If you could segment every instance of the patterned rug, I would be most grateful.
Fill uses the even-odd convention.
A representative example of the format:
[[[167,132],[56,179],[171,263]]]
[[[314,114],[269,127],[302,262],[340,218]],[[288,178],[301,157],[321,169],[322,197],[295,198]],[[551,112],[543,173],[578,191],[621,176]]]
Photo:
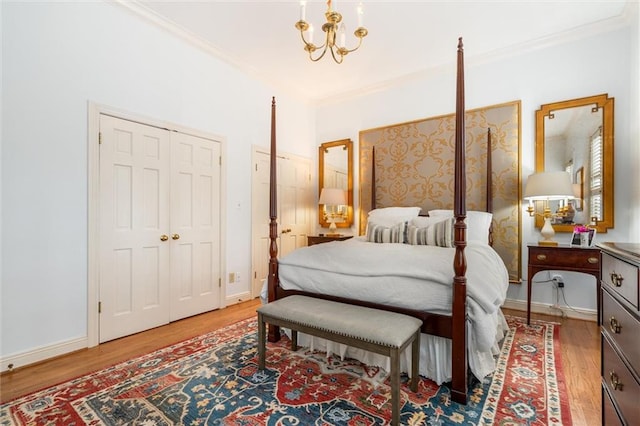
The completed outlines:
[[[134,425],[149,426],[172,425],[384,425],[389,423],[391,412],[388,382],[375,382],[386,373],[351,360],[343,361],[304,349],[291,353],[286,338],[267,347],[267,370],[257,371],[257,325],[254,318],[213,332],[3,404],[0,409],[0,425]],[[422,378],[417,393],[411,392],[403,377],[401,421],[403,425],[571,425],[571,419],[560,361],[558,326],[537,321],[528,327],[522,318],[507,317],[510,329],[504,340],[496,372],[482,383],[476,383],[469,389],[469,403],[465,406],[451,401],[449,389]]]

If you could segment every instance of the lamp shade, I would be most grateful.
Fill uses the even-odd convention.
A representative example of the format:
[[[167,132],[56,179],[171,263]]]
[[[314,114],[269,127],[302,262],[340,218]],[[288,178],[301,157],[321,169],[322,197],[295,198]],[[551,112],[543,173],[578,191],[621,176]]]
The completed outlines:
[[[346,205],[347,203],[345,190],[338,188],[323,188],[320,195],[319,204],[336,206],[339,205]]]
[[[528,177],[524,193],[524,199],[531,200],[554,200],[570,198],[574,198],[574,193],[570,175],[568,172],[561,171],[545,172],[532,174]]]

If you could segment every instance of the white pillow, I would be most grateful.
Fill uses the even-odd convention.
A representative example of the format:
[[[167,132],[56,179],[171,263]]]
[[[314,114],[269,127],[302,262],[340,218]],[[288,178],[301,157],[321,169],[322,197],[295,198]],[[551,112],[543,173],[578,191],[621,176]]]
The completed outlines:
[[[367,222],[372,221],[376,223],[377,225],[392,226],[402,222],[408,221],[418,216],[421,210],[421,207],[387,207],[383,208],[375,209],[369,212]]]
[[[492,222],[492,213],[479,211],[466,211],[467,216],[465,221],[467,225],[467,241],[475,241],[488,244],[489,238],[489,233]],[[429,210],[429,217],[453,217],[453,210]]]
[[[412,225],[419,228],[426,227],[436,222],[441,221],[445,218],[444,216],[438,217],[423,216],[419,216],[414,218],[413,218],[409,221],[410,225]]]

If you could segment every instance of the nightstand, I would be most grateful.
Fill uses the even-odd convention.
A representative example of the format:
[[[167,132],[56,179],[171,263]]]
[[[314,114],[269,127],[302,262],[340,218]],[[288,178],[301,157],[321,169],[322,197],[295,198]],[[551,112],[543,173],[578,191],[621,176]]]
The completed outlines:
[[[350,235],[341,235],[337,236],[323,235],[319,235],[315,236],[307,236],[307,240],[308,246],[334,241],[340,241],[347,240],[353,237]]]
[[[527,324],[530,324],[531,296],[534,275],[538,272],[546,270],[556,270],[580,272],[592,275],[596,278],[597,290],[596,295],[598,324],[600,324],[600,313],[601,309],[600,292],[601,287],[600,278],[600,250],[596,247],[585,248],[573,246],[566,244],[560,244],[557,246],[541,246],[537,244],[528,244],[528,278],[527,301]]]

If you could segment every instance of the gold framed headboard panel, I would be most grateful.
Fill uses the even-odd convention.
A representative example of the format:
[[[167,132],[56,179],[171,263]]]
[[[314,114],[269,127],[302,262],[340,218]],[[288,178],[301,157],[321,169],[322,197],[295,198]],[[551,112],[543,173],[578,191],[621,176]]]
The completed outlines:
[[[359,233],[364,234],[366,227],[367,215],[372,206],[372,151],[375,146],[375,207],[402,206],[420,206],[424,215],[431,209],[452,209],[454,189],[454,159],[455,115],[451,114],[360,131],[359,140]],[[493,246],[505,262],[512,282],[520,282],[521,272],[521,154],[520,127],[521,101],[515,101],[467,111],[465,116],[466,128],[466,166],[467,210],[486,211],[487,149],[487,129],[491,129],[491,145],[493,236]]]

